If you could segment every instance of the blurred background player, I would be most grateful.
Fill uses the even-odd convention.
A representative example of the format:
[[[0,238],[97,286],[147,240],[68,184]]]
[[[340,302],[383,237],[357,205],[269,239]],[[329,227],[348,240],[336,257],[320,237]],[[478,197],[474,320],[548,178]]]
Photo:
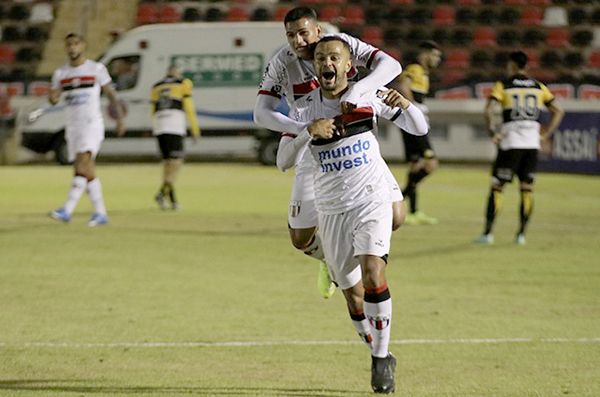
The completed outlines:
[[[64,40],[69,62],[55,71],[52,77],[52,83],[48,100],[53,105],[57,104],[63,93],[66,110],[66,122],[65,137],[67,144],[69,160],[74,162],[74,176],[66,201],[62,207],[49,212],[51,218],[69,223],[72,214],[82,194],[86,189],[94,207],[94,212],[87,224],[91,227],[107,224],[108,219],[100,181],[95,172],[95,159],[104,138],[104,123],[100,103],[101,91],[109,98],[110,104],[115,111],[116,119],[117,135],[122,136],[125,132],[122,109],[119,103],[108,72],[103,64],[87,59],[84,54],[86,45],[83,37],[75,33],[69,33]]]
[[[409,170],[405,187],[402,192],[404,196],[408,198],[410,207],[405,220],[406,225],[431,224],[437,224],[438,220],[418,210],[417,193],[417,185],[438,167],[438,161],[427,136],[416,136],[402,131],[402,135],[405,148],[406,159],[409,163]],[[396,89],[412,102],[417,104],[426,116],[427,110],[423,99],[428,95],[430,86],[429,81],[429,74],[431,70],[437,68],[440,63],[442,54],[440,47],[434,41],[425,41],[420,44],[416,62],[407,66],[399,77],[390,86]]]
[[[187,132],[186,125],[186,115],[194,142],[200,134],[200,130],[197,119],[195,107],[192,97],[193,84],[191,80],[182,78],[181,70],[173,65],[168,68],[167,75],[153,86],[151,94],[153,125],[153,133],[157,138],[159,148],[163,158],[163,173],[162,184],[158,192],[155,196],[156,201],[161,209],[168,209],[166,199],[170,200],[171,208],[175,210],[179,208],[175,193],[174,184],[179,171],[183,163],[184,153],[184,138]]]
[[[314,44],[320,39],[322,32],[317,20],[317,11],[307,7],[298,7],[289,11],[284,18],[284,23],[288,45],[277,52],[267,65],[259,90],[254,110],[254,120],[259,126],[294,136],[298,135],[306,125],[276,111],[283,96],[292,110],[296,101],[319,87],[312,62]],[[314,191],[311,161],[309,156],[303,156],[303,151],[298,157],[288,215],[288,224],[291,241],[295,248],[316,259],[322,261],[324,256],[317,228],[317,215],[314,206]],[[381,51],[353,37],[343,34],[336,34],[350,44],[355,65],[366,67],[371,72],[344,94],[343,101],[349,104],[356,103],[365,93],[384,85],[401,72],[401,66],[395,59]],[[321,262],[317,282],[320,293],[326,298],[330,297],[335,290],[335,286],[331,281],[325,264]],[[401,202],[401,192],[397,188],[399,197],[394,208],[396,227],[401,223],[403,216]],[[390,171],[390,185],[398,186]],[[352,78],[357,76],[358,72],[354,67],[350,72]]]
[[[514,173],[520,180],[520,225],[515,241],[519,245],[525,245],[525,230],[533,210],[533,190],[540,139],[546,140],[559,125],[564,114],[563,110],[555,103],[554,96],[544,84],[528,76],[525,69],[529,57],[521,50],[510,53],[506,68],[508,76],[506,80],[496,82],[487,102],[485,112],[486,124],[493,141],[498,147],[498,153],[492,169],[492,182],[486,210],[486,220],[484,232],[475,242],[485,244],[493,244],[492,228],[496,216],[502,208],[502,195],[504,184],[512,182]],[[494,125],[494,107],[499,103],[502,108],[502,129],[498,132]],[[552,113],[548,125],[541,126],[539,119],[543,105]]]
[[[395,90],[386,91],[376,90],[361,97],[353,110],[343,112],[341,97],[349,86],[347,75],[352,66],[350,46],[338,36],[327,36],[320,40],[315,49],[314,64],[321,88],[300,99],[294,114],[295,119],[310,123],[294,140],[310,142],[308,146],[314,162],[313,168],[315,200],[326,260],[333,278],[343,291],[352,321],[359,334],[371,346],[371,386],[376,393],[393,393],[395,388],[394,375],[396,360],[389,352],[390,329],[392,314],[392,302],[385,274],[391,239],[393,211],[391,205],[393,198],[387,177],[388,168],[380,153],[378,142],[374,134],[377,116],[386,118],[411,133],[422,135],[428,133],[428,125],[422,112]]]

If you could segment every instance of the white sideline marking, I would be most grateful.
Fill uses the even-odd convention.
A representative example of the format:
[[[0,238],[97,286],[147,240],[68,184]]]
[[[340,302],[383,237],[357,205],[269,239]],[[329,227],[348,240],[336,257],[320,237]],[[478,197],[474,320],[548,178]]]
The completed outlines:
[[[274,346],[284,346],[345,345],[358,345],[364,343],[359,341],[344,341],[340,340],[320,341],[313,341],[290,340],[286,341],[237,341],[215,342],[130,342],[96,343],[56,342],[28,342],[15,344],[0,342],[0,347],[27,348],[43,347],[56,348],[176,348],[211,347],[251,347]],[[570,343],[591,344],[600,343],[600,336],[590,338],[536,338],[460,339],[405,339],[391,340],[390,345],[438,345],[461,344],[465,345],[472,344],[505,344],[528,343]]]

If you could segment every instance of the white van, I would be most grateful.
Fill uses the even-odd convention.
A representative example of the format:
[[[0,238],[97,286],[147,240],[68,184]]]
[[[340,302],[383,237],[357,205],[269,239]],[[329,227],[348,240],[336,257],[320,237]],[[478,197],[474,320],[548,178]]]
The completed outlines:
[[[107,155],[157,155],[156,142],[151,137],[151,113],[149,99],[151,87],[164,76],[169,65],[176,64],[182,68],[185,76],[194,82],[194,98],[203,138],[194,145],[187,143],[186,148],[187,154],[223,156],[250,155],[257,153],[259,160],[264,163],[273,163],[279,135],[259,128],[253,122],[253,109],[258,88],[266,64],[277,49],[285,43],[284,25],[280,22],[240,22],[234,23],[189,23],[150,25],[135,28],[128,32],[111,47],[100,59],[107,67],[126,110],[126,138],[115,139],[115,123],[105,99],[103,103],[107,138],[103,145],[101,153]],[[44,153],[54,151],[59,162],[66,162],[64,136],[64,116],[60,104],[38,113],[39,118],[32,117],[30,123],[23,128],[22,145],[37,152]],[[336,31],[334,27],[327,25],[326,31]]]

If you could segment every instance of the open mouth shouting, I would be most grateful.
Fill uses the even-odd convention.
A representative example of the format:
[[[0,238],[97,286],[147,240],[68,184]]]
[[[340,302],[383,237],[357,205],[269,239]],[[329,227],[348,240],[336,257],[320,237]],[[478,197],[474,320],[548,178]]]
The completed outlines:
[[[337,74],[335,69],[333,68],[324,68],[321,72],[321,85],[325,87],[331,87],[335,86],[336,80],[336,76]]]

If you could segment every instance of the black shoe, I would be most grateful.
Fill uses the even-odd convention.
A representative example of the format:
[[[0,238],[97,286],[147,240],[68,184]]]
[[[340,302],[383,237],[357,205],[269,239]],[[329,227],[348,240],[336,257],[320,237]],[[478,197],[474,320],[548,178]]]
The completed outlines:
[[[372,356],[372,374],[371,385],[375,393],[389,394],[395,391],[394,375],[396,366],[396,358],[389,352],[386,358],[380,358]]]

